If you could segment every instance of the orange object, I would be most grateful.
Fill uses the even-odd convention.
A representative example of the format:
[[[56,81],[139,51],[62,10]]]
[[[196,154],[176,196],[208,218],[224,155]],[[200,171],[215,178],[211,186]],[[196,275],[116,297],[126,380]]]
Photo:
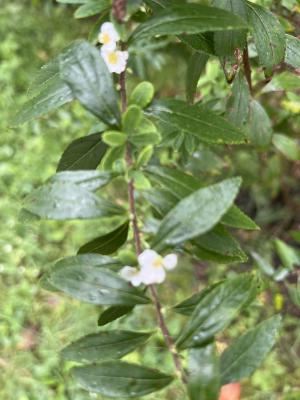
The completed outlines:
[[[219,400],[241,400],[241,387],[240,383],[236,382],[238,383],[232,383],[222,386],[220,395]]]

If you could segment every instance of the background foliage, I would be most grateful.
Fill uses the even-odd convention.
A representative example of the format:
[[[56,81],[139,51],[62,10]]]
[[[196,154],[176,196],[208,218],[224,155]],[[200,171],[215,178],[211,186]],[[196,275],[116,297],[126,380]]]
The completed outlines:
[[[63,254],[73,254],[83,241],[109,229],[109,226],[97,226],[97,222],[63,224],[55,222],[42,222],[37,225],[18,219],[22,199],[34,188],[53,174],[60,155],[68,143],[89,130],[94,122],[77,103],[58,111],[54,114],[16,129],[9,128],[9,118],[24,100],[27,88],[35,71],[75,38],[87,36],[91,23],[73,20],[71,7],[56,6],[50,1],[5,1],[0,11],[0,108],[1,112],[0,125],[0,194],[1,221],[0,236],[0,301],[1,305],[0,324],[0,397],[10,400],[61,399],[88,399],[92,396],[79,389],[68,373],[69,365],[63,365],[56,353],[71,340],[95,330],[96,310],[92,307],[41,290],[38,284],[42,272],[55,260]],[[222,153],[199,152],[199,156],[191,168],[216,177],[221,171],[242,176],[246,184],[239,198],[240,206],[251,215],[262,228],[260,233],[239,234],[247,249],[254,249],[277,268],[281,265],[273,240],[277,237],[296,246],[298,234],[289,232],[299,229],[296,210],[299,210],[299,156],[285,158],[273,145],[269,151],[234,150],[229,147]],[[220,337],[220,347],[231,337],[235,337],[259,320],[273,314],[275,309],[285,315],[285,328],[280,342],[264,364],[243,387],[244,399],[300,399],[298,356],[300,351],[298,309],[287,295],[287,285],[269,280],[266,289],[240,322],[227,332],[228,337]],[[165,95],[183,94],[187,53],[183,48],[178,51],[181,60],[175,70],[172,55],[175,50],[171,43],[163,43],[161,52],[144,51],[145,64],[134,66],[142,77],[149,75],[157,87],[164,91]],[[274,82],[285,87],[278,92],[265,92],[262,101],[278,132],[297,138],[300,122],[299,118],[300,100],[298,94],[289,90],[299,83],[286,76]],[[242,265],[210,267],[209,263],[186,264],[180,276],[174,274],[170,287],[161,293],[162,298],[173,303],[180,301],[190,289],[189,273],[194,270],[198,280],[194,285],[199,287],[242,269],[246,271],[254,263],[251,258],[248,263]],[[227,96],[227,87],[217,61],[210,61],[199,83],[200,93],[208,97],[216,92],[221,99]],[[156,341],[139,355],[134,353],[127,357],[131,361],[140,361],[152,367],[165,362],[165,371],[172,368],[160,353],[164,341],[158,335]],[[283,16],[293,9],[297,18],[298,5],[295,0],[279,1],[262,1],[258,3],[275,8]],[[173,399],[176,388],[172,387],[150,398]],[[170,328],[175,330],[181,317],[173,317],[169,322]],[[129,317],[126,321],[126,327],[135,329],[135,321]],[[140,323],[152,319],[151,315],[139,315]],[[298,277],[295,273],[291,278],[294,285]],[[288,32],[288,18],[283,21]],[[174,79],[178,84],[174,94]]]

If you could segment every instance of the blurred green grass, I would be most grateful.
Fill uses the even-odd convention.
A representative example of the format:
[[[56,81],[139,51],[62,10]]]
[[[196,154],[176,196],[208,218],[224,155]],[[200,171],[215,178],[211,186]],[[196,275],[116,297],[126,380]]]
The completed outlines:
[[[93,121],[78,104],[60,110],[50,116],[17,128],[10,128],[9,120],[16,110],[24,102],[28,85],[39,67],[75,38],[87,36],[88,22],[74,21],[69,7],[56,6],[50,1],[2,1],[0,11],[0,207],[0,387],[0,400],[82,400],[96,397],[80,389],[69,374],[70,364],[64,364],[59,358],[58,351],[71,340],[96,330],[98,309],[40,289],[39,280],[42,272],[48,269],[53,261],[63,256],[74,254],[79,246],[101,230],[96,222],[81,223],[73,222],[68,223],[46,222],[35,223],[18,219],[23,198],[36,186],[53,174],[61,153],[70,141],[87,133]],[[244,399],[255,400],[277,399],[294,400],[300,399],[300,392],[293,393],[299,385],[300,369],[296,362],[298,345],[296,340],[299,325],[295,317],[290,316],[286,323],[297,332],[289,333],[270,356],[264,365],[244,386]],[[132,361],[142,362],[146,365],[163,367],[166,371],[171,370],[171,361],[164,356],[162,339],[158,333],[140,355],[134,353],[127,357]],[[162,298],[170,304],[174,304],[191,291],[190,265],[185,264],[179,276],[175,274],[168,288],[161,292]],[[124,322],[124,326],[141,328],[154,326],[154,317],[150,308],[144,308]],[[252,325],[260,312],[255,304],[251,314],[244,315],[243,322],[230,329],[222,341],[238,335],[243,329]],[[159,394],[148,396],[149,400],[185,398],[180,388],[174,385]],[[221,278],[226,272],[224,268],[206,271],[205,281]],[[180,317],[171,317],[168,324],[175,333],[180,322]],[[295,361],[286,355],[293,349]],[[271,303],[270,310],[263,311],[266,316],[274,311]],[[270,304],[261,299],[259,304]]]

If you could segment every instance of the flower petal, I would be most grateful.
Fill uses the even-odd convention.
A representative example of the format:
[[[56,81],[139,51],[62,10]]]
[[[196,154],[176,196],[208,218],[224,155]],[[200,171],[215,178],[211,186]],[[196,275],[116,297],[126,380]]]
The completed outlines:
[[[119,275],[124,279],[131,282],[131,281],[135,275],[137,275],[139,271],[137,270],[139,269],[129,266],[125,266],[119,271]]]
[[[155,251],[151,249],[145,249],[138,257],[138,262],[142,269],[151,266],[158,257],[160,257],[158,253]]]
[[[141,273],[141,278],[143,283],[147,285],[159,283],[161,283],[165,280],[166,276],[166,273],[163,267],[153,267],[150,266],[142,268]]]
[[[105,33],[109,35],[112,41],[116,42],[120,40],[120,37],[117,31],[114,26],[111,22],[104,22],[101,26],[100,31],[101,33]]]
[[[163,258],[163,263],[164,267],[168,270],[172,270],[173,269],[177,266],[178,258],[176,254],[172,253],[170,254],[169,254]]]

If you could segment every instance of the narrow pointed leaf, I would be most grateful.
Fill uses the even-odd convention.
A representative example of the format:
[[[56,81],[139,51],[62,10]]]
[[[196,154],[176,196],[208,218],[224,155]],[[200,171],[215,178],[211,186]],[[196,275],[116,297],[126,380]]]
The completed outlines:
[[[60,58],[60,75],[63,80],[71,89],[74,97],[78,99],[85,108],[109,125],[117,125],[120,121],[120,115],[116,92],[114,88],[112,77],[107,68],[104,61],[101,56],[99,51],[89,43],[84,41],[76,41]]]
[[[147,111],[157,122],[163,132],[165,126],[169,129],[173,127],[176,132],[181,131],[186,134],[193,135],[202,142],[212,144],[232,144],[245,143],[246,139],[243,133],[228,121],[213,112],[202,106],[196,105],[189,105],[182,101],[169,99],[155,102]]]
[[[227,109],[228,117],[229,121],[237,126],[242,126],[247,120],[249,112],[250,94],[249,88],[245,77],[240,70],[234,81],[232,88],[232,93],[227,103]]]
[[[222,181],[219,183],[196,191],[182,200],[165,216],[160,225],[158,232],[153,241],[153,247],[161,248],[164,244],[169,245],[175,245],[205,233],[214,227],[228,210],[234,201],[239,189],[241,182],[241,178],[235,178]]]
[[[252,33],[257,50],[259,59],[261,64],[268,69],[271,69],[284,60],[286,43],[285,34],[284,30],[278,19],[267,9],[251,2],[247,2],[248,8],[248,16],[249,22],[252,28]]]
[[[132,311],[134,307],[132,306],[113,306],[108,308],[100,314],[98,321],[98,326],[103,326],[120,318],[128,314]]]
[[[200,346],[212,339],[215,334],[223,330],[236,316],[243,306],[249,299],[252,295],[253,291],[253,281],[249,275],[243,275],[233,279],[228,279],[212,289],[205,297],[201,298],[190,319],[183,329],[177,341],[178,348],[182,349]]]
[[[190,349],[188,357],[188,378],[187,387],[190,400],[217,400],[218,398],[220,387],[220,362],[214,344],[210,344],[205,347]]]
[[[247,130],[247,134],[250,141],[254,146],[260,149],[266,149],[271,143],[273,134],[271,121],[267,113],[260,103],[255,100],[251,100],[250,105],[249,118]]]
[[[185,33],[188,34],[194,34],[203,32],[223,30],[247,29],[247,25],[246,22],[237,16],[224,10],[197,4],[193,4],[173,5],[164,10],[158,12],[154,16],[144,23],[139,25],[133,33],[130,39],[135,41],[159,35],[177,35]]]
[[[221,223],[227,226],[234,228],[249,230],[258,230],[260,229],[258,225],[248,216],[240,209],[235,205],[233,205],[224,216],[221,221]]]
[[[95,133],[97,134],[93,134],[79,138],[74,141],[67,147],[62,156],[57,167],[57,171],[72,170],[87,170],[96,169],[104,155],[106,151],[107,147],[102,141],[100,133]]]
[[[245,29],[243,30],[239,30],[224,32],[216,32],[214,36],[215,48],[217,55],[223,57],[229,56],[233,57],[235,49],[243,49],[246,43],[247,35],[247,30]],[[228,11],[246,21],[247,19],[247,9],[245,0],[213,0],[212,5]]]
[[[63,268],[55,268],[50,275],[50,283],[58,289],[75,298],[96,305],[112,305],[133,306],[137,304],[145,304],[149,302],[148,298],[140,291],[132,287],[129,283],[124,280],[116,273],[103,267],[100,268],[90,264],[82,264],[78,263],[73,265],[68,265]]]
[[[87,253],[111,254],[112,254],[126,242],[128,234],[129,223],[127,222],[113,231],[105,235],[99,237],[87,243],[80,248],[78,254]]]
[[[221,366],[222,384],[239,381],[244,378],[249,377],[261,364],[275,343],[276,341],[281,324],[281,320],[280,316],[275,316],[262,322],[254,328],[248,331],[240,337],[222,353],[221,360]]]
[[[89,391],[99,393],[105,396],[114,398],[129,397],[135,397],[142,396],[160,390],[171,383],[174,377],[162,373],[156,370],[142,366],[119,361],[108,361],[100,364],[86,366],[74,368],[73,373],[83,387]]]
[[[98,362],[111,359],[118,359],[133,351],[139,346],[145,343],[151,335],[151,333],[136,332],[117,330],[113,330],[109,331],[105,331],[85,336],[70,344],[61,351],[61,354],[64,359],[80,362]]]
[[[206,65],[209,58],[208,54],[202,53],[194,53],[191,57],[188,63],[187,71],[186,76],[186,95],[188,102],[193,103],[197,88],[197,86],[200,76],[204,70]]]

